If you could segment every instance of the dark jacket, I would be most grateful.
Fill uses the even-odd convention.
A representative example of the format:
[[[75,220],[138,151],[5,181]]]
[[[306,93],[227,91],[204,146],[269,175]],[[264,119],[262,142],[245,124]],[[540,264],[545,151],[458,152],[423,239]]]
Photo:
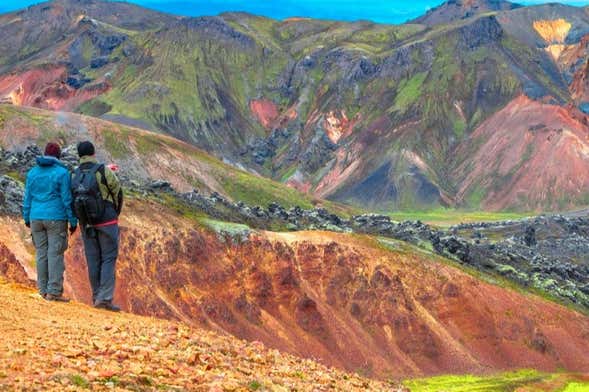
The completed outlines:
[[[122,188],[118,179],[114,172],[104,165],[104,171],[96,171],[96,178],[103,200],[105,201],[106,207],[105,213],[101,221],[93,223],[95,226],[104,223],[116,221],[122,210],[123,202],[123,193]],[[98,163],[94,157],[85,156],[80,159],[80,169],[86,169]]]

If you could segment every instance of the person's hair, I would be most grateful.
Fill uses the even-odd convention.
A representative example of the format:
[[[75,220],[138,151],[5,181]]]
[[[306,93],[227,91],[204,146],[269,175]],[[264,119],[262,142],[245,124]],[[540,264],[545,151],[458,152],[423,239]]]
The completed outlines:
[[[61,157],[61,148],[58,143],[53,142],[49,142],[46,146],[44,151],[44,155],[46,156],[50,156],[54,157],[58,159]]]
[[[87,156],[91,156],[95,154],[95,148],[93,144],[89,141],[84,141],[77,144],[77,150],[79,157]]]

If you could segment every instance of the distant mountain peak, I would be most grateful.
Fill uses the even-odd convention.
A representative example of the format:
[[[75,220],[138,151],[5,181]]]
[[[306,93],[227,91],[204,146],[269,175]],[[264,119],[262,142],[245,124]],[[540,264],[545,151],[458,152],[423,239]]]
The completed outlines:
[[[503,0],[448,0],[439,6],[430,10],[424,15],[412,21],[412,23],[424,24],[430,26],[452,22],[456,20],[465,19],[485,12],[509,10],[522,7],[522,5]]]

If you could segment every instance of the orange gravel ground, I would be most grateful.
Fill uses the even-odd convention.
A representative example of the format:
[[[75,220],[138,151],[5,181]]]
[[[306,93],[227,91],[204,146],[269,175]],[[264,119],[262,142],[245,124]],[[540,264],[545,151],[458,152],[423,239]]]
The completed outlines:
[[[305,360],[267,349],[260,343],[251,343],[171,322],[123,313],[117,314],[97,310],[75,302],[67,304],[46,302],[28,288],[0,282],[0,391],[26,390],[53,391],[68,391],[90,388],[94,390],[159,390],[232,391],[267,390],[278,391],[297,390],[302,391],[353,390],[398,390],[394,386],[327,368],[310,360]]]

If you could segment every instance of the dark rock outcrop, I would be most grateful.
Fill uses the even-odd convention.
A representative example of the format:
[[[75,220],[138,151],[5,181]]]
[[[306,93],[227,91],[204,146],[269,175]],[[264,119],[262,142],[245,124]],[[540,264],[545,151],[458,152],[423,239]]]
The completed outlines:
[[[192,30],[200,31],[203,35],[203,36],[212,40],[218,40],[226,42],[233,43],[245,48],[253,48],[255,45],[255,41],[249,36],[236,30],[221,17],[196,17],[194,18],[189,18],[181,19],[178,24]]]
[[[500,11],[509,10],[521,7],[521,5],[503,0],[448,0],[439,6],[430,10],[424,15],[410,22],[412,23],[425,24],[429,26],[434,26],[440,24],[444,24],[463,19],[468,19],[489,11]]]
[[[0,214],[17,215],[21,212],[22,201],[24,197],[24,191],[21,183],[5,175],[0,175]]]

